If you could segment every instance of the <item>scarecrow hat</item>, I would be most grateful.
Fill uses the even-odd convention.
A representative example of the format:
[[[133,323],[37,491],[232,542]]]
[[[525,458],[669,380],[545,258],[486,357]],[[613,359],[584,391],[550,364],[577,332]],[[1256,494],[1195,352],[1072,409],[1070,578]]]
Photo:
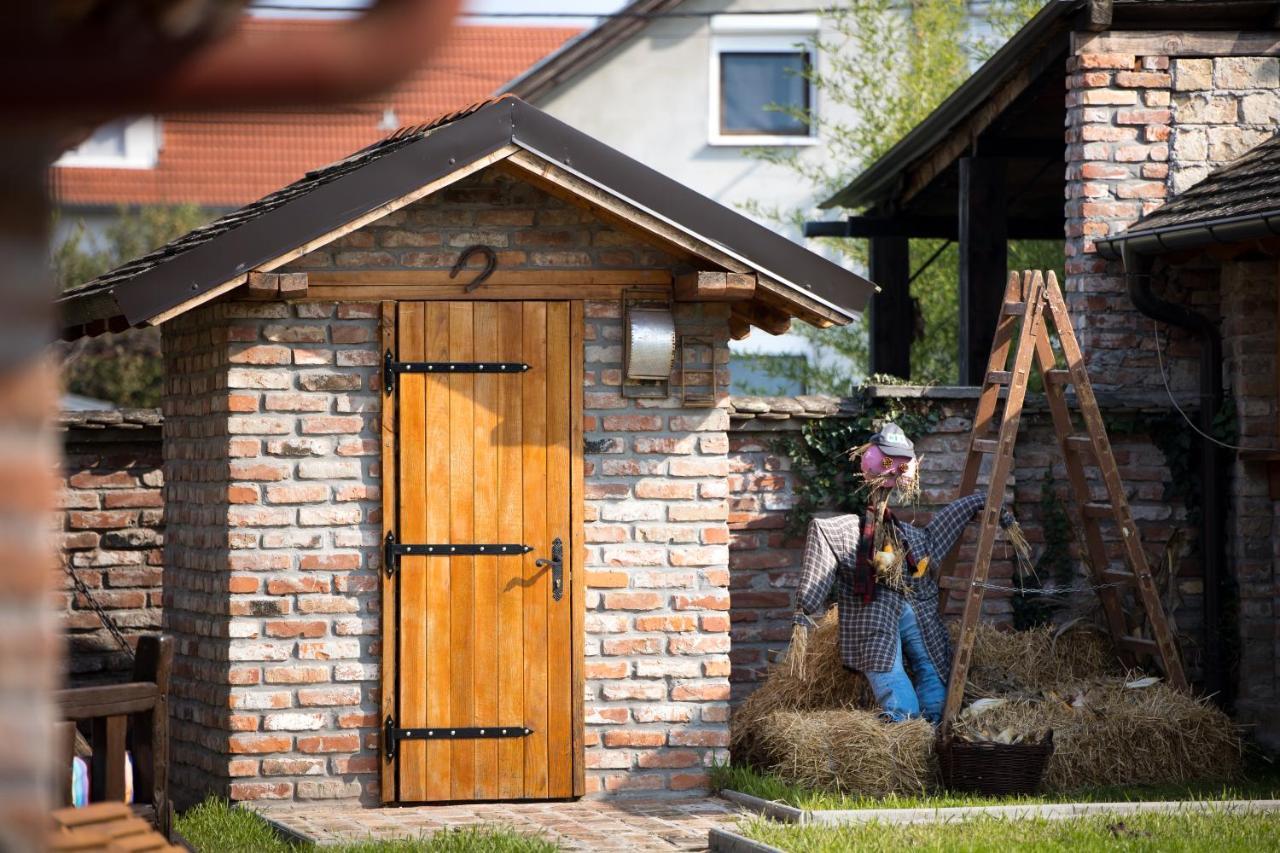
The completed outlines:
[[[880,431],[871,436],[870,443],[876,445],[885,455],[915,459],[914,446],[899,426],[892,422],[887,422],[882,427]]]

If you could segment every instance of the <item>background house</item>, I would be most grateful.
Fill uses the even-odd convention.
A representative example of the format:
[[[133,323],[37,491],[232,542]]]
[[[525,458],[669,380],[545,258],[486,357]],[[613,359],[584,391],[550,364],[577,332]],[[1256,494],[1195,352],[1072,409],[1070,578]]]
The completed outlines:
[[[121,209],[152,205],[194,205],[215,214],[235,209],[379,139],[401,126],[411,126],[489,96],[510,80],[578,34],[578,28],[458,24],[440,51],[394,90],[355,103],[312,108],[217,112],[181,112],[117,119],[99,127],[75,148],[62,154],[50,171],[50,190],[60,217],[55,245],[82,221],[94,234]],[[251,37],[266,38],[342,26],[342,19],[245,17],[237,25]]]

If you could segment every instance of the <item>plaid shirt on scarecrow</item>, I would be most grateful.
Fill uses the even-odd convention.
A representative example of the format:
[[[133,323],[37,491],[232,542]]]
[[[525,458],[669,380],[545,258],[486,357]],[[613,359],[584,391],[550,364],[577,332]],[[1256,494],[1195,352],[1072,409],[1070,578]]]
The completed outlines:
[[[902,592],[879,584],[873,600],[867,603],[853,592],[852,576],[860,537],[860,517],[848,515],[812,520],[807,534],[797,609],[815,618],[825,612],[834,590],[839,608],[839,637],[841,660],[846,668],[867,672],[891,671],[900,643],[898,628],[904,602],[910,597],[928,651],[940,675],[950,671],[950,639],[938,610],[938,587],[930,571],[916,579],[906,570]],[[938,511],[929,524],[921,528],[893,517],[896,532],[907,549],[912,567],[927,556],[931,567],[937,567],[956,544],[965,527],[984,507],[986,496],[979,492],[959,499]],[[1000,523],[1004,528],[1015,522],[1008,510],[1002,510]],[[806,621],[798,611],[796,621]]]

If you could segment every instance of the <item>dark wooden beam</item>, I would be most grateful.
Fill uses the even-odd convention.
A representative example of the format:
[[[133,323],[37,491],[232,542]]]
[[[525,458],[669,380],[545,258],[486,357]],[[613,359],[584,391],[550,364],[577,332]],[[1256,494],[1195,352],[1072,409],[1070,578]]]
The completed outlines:
[[[853,216],[844,221],[818,221],[805,223],[805,237],[877,238],[898,236],[915,239],[946,239],[957,240],[959,236],[958,217],[939,216],[899,215],[894,217]],[[1044,218],[1018,217],[1007,225],[1007,239],[1048,240],[1062,241],[1065,235],[1065,220],[1060,215]]]
[[[870,272],[872,281],[880,287],[880,292],[873,296],[871,306],[870,353],[872,373],[893,375],[903,379],[910,379],[910,357],[915,325],[915,313],[908,286],[910,274],[909,240],[904,236],[877,236],[870,241]]]
[[[1002,305],[1008,258],[1008,230],[1003,162],[997,159],[966,157],[959,160],[960,187],[958,196],[959,300],[959,379],[962,384],[981,385],[985,375],[988,357]]]

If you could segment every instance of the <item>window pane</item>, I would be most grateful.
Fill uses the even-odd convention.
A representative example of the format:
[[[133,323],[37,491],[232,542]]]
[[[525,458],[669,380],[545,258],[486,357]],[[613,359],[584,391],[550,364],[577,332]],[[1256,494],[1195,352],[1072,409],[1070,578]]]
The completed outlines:
[[[720,54],[721,86],[721,133],[729,134],[809,135],[808,123],[787,113],[767,108],[771,105],[807,110],[809,106],[809,84],[803,75],[809,60],[807,52],[767,53],[745,52],[725,52]]]

